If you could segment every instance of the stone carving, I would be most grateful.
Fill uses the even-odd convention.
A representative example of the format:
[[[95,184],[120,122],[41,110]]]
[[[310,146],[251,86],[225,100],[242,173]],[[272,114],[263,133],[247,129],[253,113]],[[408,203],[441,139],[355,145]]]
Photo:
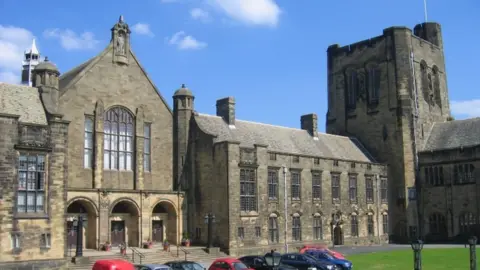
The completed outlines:
[[[242,164],[249,164],[253,165],[256,164],[256,153],[255,149],[243,148],[240,151],[240,160]]]
[[[119,30],[116,42],[116,50],[117,54],[124,55],[125,53],[125,33]]]
[[[26,147],[50,147],[50,133],[48,128],[36,126],[31,126],[23,125],[19,130],[19,138],[18,145]]]
[[[100,202],[99,204],[100,208],[106,209],[107,208],[110,206],[110,202],[109,198],[105,196],[101,196],[100,198]]]

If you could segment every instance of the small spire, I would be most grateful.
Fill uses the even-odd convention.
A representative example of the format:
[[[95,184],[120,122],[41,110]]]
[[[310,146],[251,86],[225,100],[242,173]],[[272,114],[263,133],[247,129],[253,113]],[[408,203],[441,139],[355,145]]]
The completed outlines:
[[[183,84],[182,83],[181,88],[186,88],[186,86],[187,85]]]
[[[124,23],[124,19],[123,15],[120,15],[119,19],[119,23]]]
[[[34,54],[39,54],[36,44],[36,40],[34,38],[32,42],[31,53]]]

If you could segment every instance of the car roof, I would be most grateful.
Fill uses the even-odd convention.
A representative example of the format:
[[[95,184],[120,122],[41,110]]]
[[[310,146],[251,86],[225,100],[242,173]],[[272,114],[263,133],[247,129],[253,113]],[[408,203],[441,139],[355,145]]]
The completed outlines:
[[[168,265],[160,264],[141,264],[141,266],[145,266],[151,268],[166,268],[170,267]]]
[[[179,260],[177,261],[170,261],[165,263],[165,264],[178,263],[194,263],[199,264],[198,262],[192,261]]]
[[[241,257],[238,259],[247,258],[262,258],[263,260],[263,257],[258,255],[249,255]]]
[[[231,263],[235,262],[239,262],[239,260],[235,258],[219,258],[214,261],[215,262],[223,262],[221,261]]]

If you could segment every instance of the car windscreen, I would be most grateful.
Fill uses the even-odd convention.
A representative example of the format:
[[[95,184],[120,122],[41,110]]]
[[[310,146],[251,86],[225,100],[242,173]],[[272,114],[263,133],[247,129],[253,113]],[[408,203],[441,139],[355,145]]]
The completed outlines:
[[[318,260],[314,257],[308,254],[302,254],[304,255],[306,259],[316,261]]]
[[[182,266],[183,269],[186,270],[204,270],[204,267],[199,264],[195,263],[183,263]]]
[[[235,270],[244,270],[249,268],[243,263],[241,262],[234,262],[233,265]]]
[[[320,254],[321,256],[325,258],[330,260],[334,259],[334,257],[328,253],[324,252]]]

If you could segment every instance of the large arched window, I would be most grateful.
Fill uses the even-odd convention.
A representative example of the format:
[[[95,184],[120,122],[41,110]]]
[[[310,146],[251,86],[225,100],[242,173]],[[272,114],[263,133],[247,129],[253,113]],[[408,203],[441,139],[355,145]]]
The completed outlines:
[[[104,123],[104,168],[114,170],[132,170],[133,156],[133,140],[134,134],[133,117],[126,109],[119,107],[115,107],[105,112]]]
[[[471,232],[472,229],[476,222],[476,220],[474,214],[470,212],[463,212],[459,217],[459,228],[461,233],[466,233]]]

